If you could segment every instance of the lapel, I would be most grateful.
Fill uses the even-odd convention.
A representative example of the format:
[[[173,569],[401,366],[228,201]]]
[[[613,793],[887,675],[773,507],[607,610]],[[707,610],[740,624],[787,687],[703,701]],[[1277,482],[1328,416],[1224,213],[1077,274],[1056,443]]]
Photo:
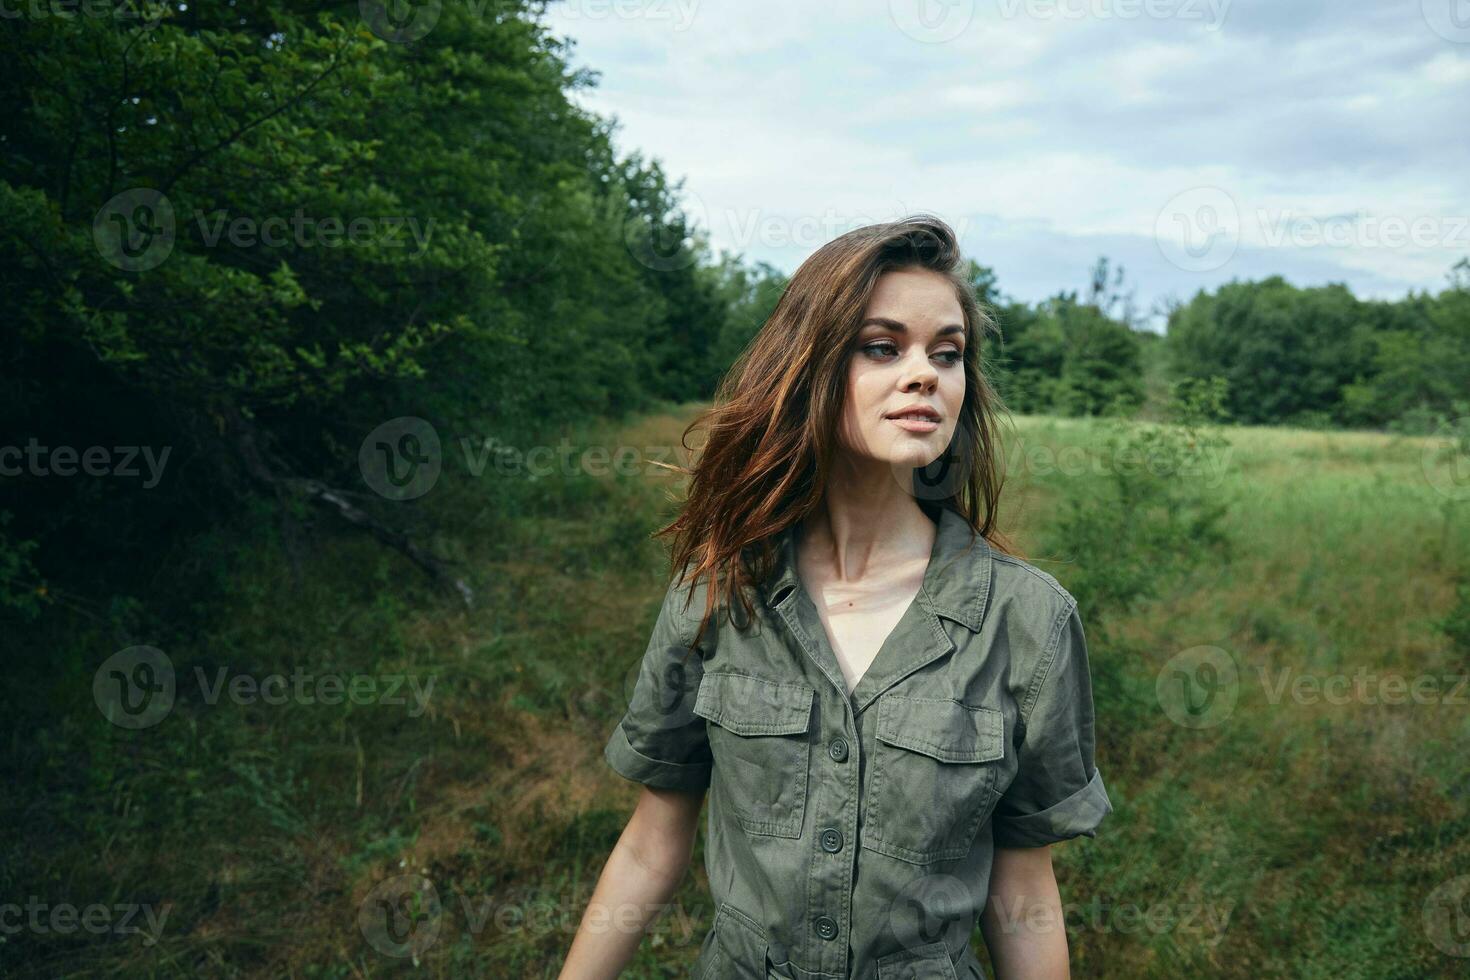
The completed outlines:
[[[908,675],[952,652],[957,644],[941,620],[949,620],[977,633],[981,627],[989,595],[991,576],[990,546],[958,512],[942,507],[933,547],[920,590],[883,644],[851,695],[854,713],[861,713],[873,700]],[[846,695],[845,680],[815,606],[801,583],[796,564],[795,524],[779,532],[777,565],[764,590],[767,604],[780,614],[801,643],[806,654],[840,694]]]

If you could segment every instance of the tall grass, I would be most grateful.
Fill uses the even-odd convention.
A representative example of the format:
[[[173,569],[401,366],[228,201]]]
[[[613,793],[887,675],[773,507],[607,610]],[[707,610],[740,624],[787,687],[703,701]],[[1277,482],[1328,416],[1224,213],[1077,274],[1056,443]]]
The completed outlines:
[[[470,572],[481,600],[472,611],[451,606],[399,558],[350,537],[331,538],[294,581],[269,534],[231,559],[232,599],[199,632],[171,634],[166,624],[57,623],[31,637],[9,691],[0,901],[168,907],[155,943],[134,932],[34,929],[0,935],[0,974],[42,977],[554,977],[591,888],[637,793],[604,765],[600,751],[622,709],[665,582],[661,549],[647,535],[671,515],[669,475],[645,464],[632,474],[470,472],[454,465],[423,503],[446,530],[435,546]],[[1418,438],[1212,425],[1202,401],[1162,425],[1022,417],[1011,437],[1006,528],[1081,601],[1094,665],[1101,767],[1116,809],[1095,838],[1056,847],[1076,976],[1377,978],[1462,976],[1470,958],[1452,954],[1454,883],[1470,871],[1470,711],[1448,703],[1329,703],[1292,694],[1291,682],[1368,669],[1414,676],[1467,673],[1464,509],[1446,508],[1442,465]],[[296,668],[319,675],[410,676],[433,688],[421,714],[383,703],[208,703],[193,677],[289,675]],[[139,642],[163,649],[180,679],[177,704],[158,725],[134,732],[107,724],[92,699],[93,672],[118,648]],[[626,974],[633,979],[684,975],[711,920],[700,836],[690,877]],[[1160,687],[1192,649],[1210,647],[1236,670],[1232,711],[1195,728],[1172,719]],[[675,447],[690,409],[567,434],[571,446]],[[430,940],[395,945],[371,924],[385,901]],[[1132,470],[1120,463],[1147,449],[1159,463]]]

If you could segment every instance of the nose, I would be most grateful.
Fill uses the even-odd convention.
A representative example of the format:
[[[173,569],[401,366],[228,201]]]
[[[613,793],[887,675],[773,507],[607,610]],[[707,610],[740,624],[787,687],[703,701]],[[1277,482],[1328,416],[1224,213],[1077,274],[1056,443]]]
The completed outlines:
[[[903,390],[908,390],[916,381],[923,390],[931,390],[937,386],[939,376],[937,370],[930,361],[928,355],[918,345],[914,345],[915,353],[911,354],[907,363],[904,378]]]

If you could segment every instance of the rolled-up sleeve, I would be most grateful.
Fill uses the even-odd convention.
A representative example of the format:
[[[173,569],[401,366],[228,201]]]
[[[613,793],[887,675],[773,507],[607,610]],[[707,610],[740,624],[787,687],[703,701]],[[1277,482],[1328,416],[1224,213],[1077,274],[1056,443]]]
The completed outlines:
[[[711,779],[712,757],[707,738],[705,719],[692,713],[703,673],[701,654],[688,648],[694,625],[682,612],[688,583],[681,587],[669,585],[634,682],[627,710],[611,734],[603,752],[607,764],[625,778],[657,788],[689,790],[708,788]],[[690,615],[702,613],[691,606]]]
[[[1049,655],[1043,657],[1020,712],[1024,732],[1018,752],[1018,773],[997,804],[993,819],[994,844],[999,847],[1038,847],[1080,836],[1095,836],[1097,826],[1113,810],[1101,776],[1094,763],[1094,711],[1086,641],[1075,600],[1070,598],[1051,632]]]

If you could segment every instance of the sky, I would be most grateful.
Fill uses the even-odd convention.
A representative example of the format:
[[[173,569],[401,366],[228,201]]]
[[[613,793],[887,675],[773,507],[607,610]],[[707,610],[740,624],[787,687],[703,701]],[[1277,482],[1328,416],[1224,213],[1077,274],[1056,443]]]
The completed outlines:
[[[1411,290],[1439,292],[1455,262],[1470,255],[1470,0],[692,0],[557,0],[543,19],[552,33],[573,41],[572,65],[598,72],[597,86],[575,93],[577,103],[615,121],[617,150],[658,160],[672,181],[683,179],[682,206],[717,248],[793,272],[814,249],[851,228],[927,210],[955,227],[966,255],[994,269],[1003,294],[1032,303],[1065,290],[1083,292],[1099,255],[1120,266],[1142,314],[1234,280],[1280,275],[1299,287],[1344,282],[1359,298],[1400,298]]]

